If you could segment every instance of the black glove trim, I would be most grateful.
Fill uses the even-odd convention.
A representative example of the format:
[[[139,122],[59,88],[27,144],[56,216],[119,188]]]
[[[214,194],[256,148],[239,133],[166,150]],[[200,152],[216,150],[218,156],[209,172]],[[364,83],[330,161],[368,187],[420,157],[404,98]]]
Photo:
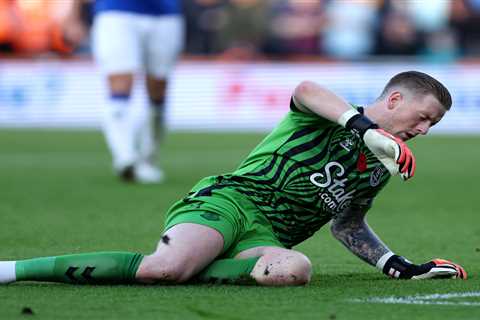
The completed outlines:
[[[368,129],[376,129],[380,127],[375,123],[365,116],[361,114],[356,114],[348,120],[345,126],[346,129],[350,130],[355,134],[363,138],[363,137],[365,133]]]
[[[409,262],[403,257],[397,255],[393,255],[388,259],[383,268],[382,272],[387,275],[393,278],[404,279],[410,279],[414,276],[426,272],[431,269],[432,266],[426,264],[421,266],[416,265]]]

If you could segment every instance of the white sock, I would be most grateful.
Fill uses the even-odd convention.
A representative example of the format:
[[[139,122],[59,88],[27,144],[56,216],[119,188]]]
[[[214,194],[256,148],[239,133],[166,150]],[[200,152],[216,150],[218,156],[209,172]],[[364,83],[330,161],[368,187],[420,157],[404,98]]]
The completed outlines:
[[[14,261],[0,261],[0,284],[4,284],[16,281],[15,263],[17,263]]]
[[[156,158],[159,146],[164,134],[165,129],[164,112],[164,106],[151,105],[146,111],[140,127],[139,145],[140,159],[141,159],[152,164],[154,163]]]
[[[127,166],[132,165],[136,161],[137,155],[135,149],[135,141],[134,122],[131,115],[132,112],[130,104],[130,100],[128,96],[122,96],[108,99],[105,110],[105,114],[103,124],[103,131],[108,145],[111,152],[115,169],[121,170]]]

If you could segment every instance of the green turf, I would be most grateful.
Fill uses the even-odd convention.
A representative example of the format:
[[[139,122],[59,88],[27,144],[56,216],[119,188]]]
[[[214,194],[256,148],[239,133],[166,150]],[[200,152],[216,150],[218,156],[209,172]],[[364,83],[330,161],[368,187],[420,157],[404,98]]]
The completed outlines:
[[[390,280],[352,255],[331,237],[326,228],[297,248],[310,256],[314,266],[313,282],[308,286],[297,288],[275,288],[228,286],[99,286],[93,287],[56,284],[22,283],[0,287],[0,319],[25,318],[21,313],[24,307],[31,308],[37,319],[281,319],[419,319],[480,319],[480,306],[442,305],[400,305],[351,302],[351,299],[381,296],[404,296],[422,294],[480,291],[480,190],[479,186],[480,137],[448,137],[435,136],[421,139],[411,144],[419,162],[416,178],[405,184],[395,178],[377,200],[369,215],[369,222],[390,248],[418,263],[436,257],[449,258],[462,264],[469,273],[469,280],[405,281]],[[202,176],[230,171],[263,136],[258,134],[171,134],[167,140],[162,161],[168,175],[168,183],[159,186],[122,185],[111,173],[108,153],[99,132],[29,131],[1,130],[0,135],[0,260],[105,250],[126,250],[147,253],[153,250],[162,229],[163,213]],[[480,297],[448,300],[480,304]]]

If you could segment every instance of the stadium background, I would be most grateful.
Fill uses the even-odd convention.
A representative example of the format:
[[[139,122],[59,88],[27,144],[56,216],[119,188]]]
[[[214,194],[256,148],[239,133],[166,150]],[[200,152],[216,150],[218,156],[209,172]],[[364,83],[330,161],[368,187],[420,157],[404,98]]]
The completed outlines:
[[[184,4],[187,31],[184,55],[173,75],[168,102],[168,122],[171,129],[212,130],[269,130],[287,110],[290,92],[302,79],[309,79],[325,84],[351,102],[364,104],[376,97],[385,82],[397,72],[410,69],[422,70],[439,78],[451,89],[454,99],[454,108],[434,132],[479,132],[480,96],[477,85],[480,69],[477,59],[480,49],[480,3],[474,0],[396,1],[334,1],[238,0],[232,1],[210,0],[185,0]],[[4,54],[0,66],[0,127],[98,127],[101,107],[105,96],[105,85],[90,58],[88,27],[91,19],[88,1],[84,6],[85,30],[74,30],[79,43],[72,46],[59,35],[68,28],[68,1],[48,0],[2,0],[0,7],[3,19],[0,25],[0,47]],[[134,97],[137,108],[142,109],[144,96],[138,83]]]
[[[422,137],[410,143],[419,163],[416,177],[407,185],[394,180],[379,198],[370,215],[369,222],[391,248],[418,263],[438,256],[452,259],[464,265],[470,276],[469,281],[398,282],[389,280],[347,252],[324,230],[297,248],[311,257],[315,272],[311,285],[306,288],[280,289],[227,286],[131,287],[71,287],[27,283],[0,288],[0,318],[11,319],[33,313],[45,318],[83,318],[126,319],[141,316],[146,319],[224,318],[239,319],[258,317],[269,319],[402,319],[409,318],[438,319],[438,315],[456,319],[474,319],[480,316],[479,246],[480,242],[478,191],[480,96],[478,85],[480,74],[480,1],[476,0],[341,0],[312,0],[298,1],[276,0],[184,0],[188,34],[184,53],[173,75],[168,102],[168,123],[172,132],[167,139],[162,162],[170,180],[161,186],[130,186],[119,183],[111,174],[110,160],[99,129],[100,110],[106,89],[91,58],[88,32],[77,29],[73,32],[82,40],[78,46],[72,46],[63,39],[66,0],[0,0],[0,259],[18,259],[26,257],[107,250],[151,251],[158,238],[165,210],[201,177],[231,170],[286,112],[291,91],[300,80],[309,79],[326,85],[352,102],[362,104],[375,98],[385,81],[398,71],[413,69],[428,72],[442,80],[452,91],[454,107],[429,137]],[[134,97],[137,110],[142,113],[143,94],[138,84]],[[88,2],[83,10],[86,26],[90,22]]]

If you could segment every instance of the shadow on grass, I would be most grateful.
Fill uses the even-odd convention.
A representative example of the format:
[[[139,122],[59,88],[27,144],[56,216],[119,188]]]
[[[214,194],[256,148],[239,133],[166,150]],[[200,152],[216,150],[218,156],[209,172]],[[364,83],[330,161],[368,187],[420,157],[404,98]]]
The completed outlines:
[[[78,288],[106,288],[110,287],[126,289],[131,288],[141,289],[156,288],[162,287],[166,289],[204,287],[226,287],[230,286],[243,287],[261,287],[250,281],[246,284],[243,280],[241,284],[223,284],[215,283],[205,284],[192,282],[178,285],[165,283],[153,284],[104,284],[100,283],[94,284],[79,283],[73,284],[50,282],[40,282],[26,281],[24,282],[13,283],[6,286],[12,288],[19,287],[42,288],[54,287],[59,289],[63,288],[65,289],[77,287]],[[386,281],[392,281],[388,278],[381,274],[371,273],[353,273],[333,274],[314,274],[311,279],[310,285],[314,285],[318,283],[322,283],[322,286],[329,285],[335,286],[347,282],[351,284],[359,283],[364,285],[365,282]]]

